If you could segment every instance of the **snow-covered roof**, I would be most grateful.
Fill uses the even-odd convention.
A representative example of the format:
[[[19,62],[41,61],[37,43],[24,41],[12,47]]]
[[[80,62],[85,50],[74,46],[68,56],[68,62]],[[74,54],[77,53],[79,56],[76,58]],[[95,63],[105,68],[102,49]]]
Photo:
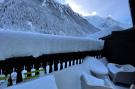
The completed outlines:
[[[0,31],[0,60],[6,60],[4,59],[14,57],[27,56],[31,56],[36,57],[40,56],[44,54],[64,53],[69,52],[73,52],[88,51],[101,50],[103,48],[104,42],[100,40],[88,39],[88,38],[70,37],[62,36],[50,35],[35,33],[24,32],[10,31]]]

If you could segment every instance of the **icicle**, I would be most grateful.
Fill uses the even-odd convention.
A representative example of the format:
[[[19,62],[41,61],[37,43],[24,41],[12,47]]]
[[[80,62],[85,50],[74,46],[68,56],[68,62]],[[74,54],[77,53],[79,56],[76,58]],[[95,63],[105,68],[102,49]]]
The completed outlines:
[[[65,67],[65,62],[63,62],[62,64],[63,70]]]
[[[15,85],[17,80],[17,71],[16,73],[15,68],[13,68],[13,73],[12,71],[11,76],[12,84]]]
[[[35,75],[36,69],[34,67],[34,63],[31,70],[31,76],[35,76],[36,74]]]
[[[61,67],[60,61],[57,65],[58,71],[60,70],[60,65]]]
[[[51,65],[47,65],[46,68],[46,73],[49,74],[50,66]]]
[[[21,73],[22,74],[22,78],[23,80],[27,78],[27,70],[25,69],[25,65],[24,68]]]
[[[44,69],[42,65],[42,64],[41,62],[39,69],[39,76],[44,76],[45,74]]]
[[[67,61],[67,67],[69,67],[69,61]]]

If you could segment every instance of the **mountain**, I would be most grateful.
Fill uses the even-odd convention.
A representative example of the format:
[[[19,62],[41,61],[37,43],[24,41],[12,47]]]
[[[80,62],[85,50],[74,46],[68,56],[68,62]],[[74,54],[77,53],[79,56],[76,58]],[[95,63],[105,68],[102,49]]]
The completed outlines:
[[[131,27],[131,25],[121,23],[117,21],[110,17],[104,18],[103,18],[99,16],[85,16],[84,18],[88,20],[89,22],[90,23],[96,27],[100,29],[101,29],[101,30],[95,33],[87,35],[88,38],[95,38],[93,39],[97,38],[98,39],[109,35],[113,32],[111,31],[118,31],[125,30]]]
[[[83,18],[78,14],[74,12],[73,11],[68,5],[63,5],[53,0],[1,0],[0,7],[0,28],[6,30],[25,31],[35,32],[48,34],[59,35],[78,36],[84,36],[87,34],[91,34],[95,32],[99,31],[99,29],[90,24],[88,21]]]
[[[131,26],[131,25],[120,23],[122,22],[117,21],[110,17],[104,18],[103,18],[99,16],[87,16],[83,18],[87,19],[89,22],[90,23],[94,25],[94,26],[102,30],[109,30],[114,31],[118,31],[130,28]]]

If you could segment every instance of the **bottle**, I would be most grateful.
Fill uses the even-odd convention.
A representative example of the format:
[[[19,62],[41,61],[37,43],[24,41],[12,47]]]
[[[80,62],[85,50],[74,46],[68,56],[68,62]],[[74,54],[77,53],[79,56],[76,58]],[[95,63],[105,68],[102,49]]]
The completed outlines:
[[[78,65],[80,61],[78,58]]]
[[[6,77],[3,73],[3,72],[1,68],[0,80],[0,89],[7,87]]]
[[[73,61],[71,61],[71,67],[73,65]]]
[[[24,65],[24,70],[22,70],[22,73],[21,71],[23,82],[27,77],[27,70],[26,70]]]
[[[64,70],[65,66],[65,62],[62,63],[62,67]]]
[[[67,67],[69,67],[69,61],[67,61]]]
[[[36,73],[35,75],[36,69],[34,67],[34,63],[31,70],[31,75],[32,77],[36,75]]]
[[[46,69],[46,73],[49,74],[50,67],[47,63]]]
[[[52,72],[54,72],[54,63],[53,61],[52,68]]]
[[[74,62],[75,66],[76,64],[76,59]]]
[[[13,86],[14,85],[16,84],[17,76],[17,72],[15,72],[15,68],[13,68],[13,72],[11,74],[11,78]]]
[[[83,63],[83,59],[81,59],[81,63]]]
[[[60,65],[61,67],[60,61],[57,65],[58,71],[60,70]]]
[[[131,84],[130,89],[135,89],[135,84]]]
[[[9,80],[10,79],[10,75],[9,73],[6,77],[6,79],[7,87],[10,83]]]
[[[39,75],[40,77],[45,75],[44,68],[43,69],[42,64],[41,62],[39,69]]]

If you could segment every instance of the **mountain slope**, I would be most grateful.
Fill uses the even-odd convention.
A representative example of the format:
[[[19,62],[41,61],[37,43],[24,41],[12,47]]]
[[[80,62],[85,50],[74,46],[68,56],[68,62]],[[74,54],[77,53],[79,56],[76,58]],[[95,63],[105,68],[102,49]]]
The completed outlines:
[[[27,31],[37,32],[41,33],[57,35],[61,35],[76,36],[85,36],[86,34],[90,34],[100,30],[88,23],[88,21],[84,19],[80,16],[74,12],[72,10],[69,6],[66,6],[56,2],[52,0],[5,0],[4,3],[1,3],[0,8],[0,28],[7,30]]]
[[[102,30],[107,30],[116,31],[119,30],[117,31],[126,29],[130,28],[130,25],[121,23],[117,21],[110,17],[104,18],[103,18],[99,16],[87,16],[83,18],[87,19],[89,22],[90,23],[94,25],[94,26]]]
[[[88,16],[83,18],[87,19],[89,22],[90,23],[94,25],[94,26],[102,30],[100,31],[99,31],[93,34],[88,35],[87,37],[90,38],[97,38],[98,39],[109,35],[113,32],[111,31],[119,31],[124,30],[130,28],[130,25],[123,24],[111,18],[112,17],[103,18],[99,16]]]

